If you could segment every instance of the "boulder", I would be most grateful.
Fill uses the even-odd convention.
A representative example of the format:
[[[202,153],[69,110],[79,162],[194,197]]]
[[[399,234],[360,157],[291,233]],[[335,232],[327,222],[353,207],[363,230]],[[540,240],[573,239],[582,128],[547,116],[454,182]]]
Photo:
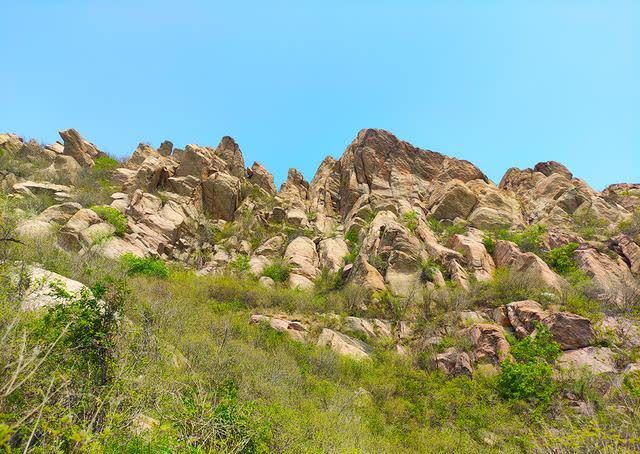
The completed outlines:
[[[506,305],[506,312],[508,323],[514,330],[517,337],[522,338],[531,334],[535,329],[535,324],[541,322],[549,314],[536,301],[530,300],[524,300],[510,303]]]
[[[473,369],[469,355],[465,352],[460,352],[453,348],[449,348],[443,352],[436,355],[435,360],[435,364],[437,368],[446,374],[452,376],[465,375],[472,378],[473,373]]]
[[[317,341],[317,346],[327,346],[337,353],[351,358],[357,360],[361,360],[369,358],[369,355],[372,350],[368,345],[361,341],[330,329],[324,327]]]
[[[345,264],[344,259],[349,252],[349,248],[344,240],[340,238],[327,238],[320,241],[318,246],[319,258],[319,265],[321,269],[325,268],[332,272],[338,272]]]
[[[313,284],[313,280],[318,276],[318,266],[319,260],[316,252],[315,243],[310,239],[303,236],[299,236],[292,241],[286,248],[284,256],[287,261],[291,264],[292,268],[290,276],[290,287],[312,288]]]
[[[574,258],[578,266],[591,278],[598,289],[599,298],[606,302],[618,305],[622,303],[623,298],[624,288],[630,285],[633,281],[633,277],[630,270],[621,257],[615,260],[593,248],[579,248],[574,253]]]
[[[203,193],[203,205],[205,210],[215,219],[222,219],[228,221],[233,220],[234,214],[240,203],[240,198],[241,188],[240,181],[237,177],[221,172],[217,172],[209,177],[207,180],[202,183]]]
[[[94,164],[94,159],[104,155],[104,153],[97,149],[97,147],[84,139],[75,129],[67,129],[69,130],[60,131],[59,134],[64,143],[63,154],[74,158],[81,167],[92,167]]]
[[[391,323],[387,321],[376,319],[367,320],[362,318],[349,316],[345,319],[343,327],[346,330],[354,333],[358,333],[371,338],[388,338],[392,337],[391,328]]]
[[[273,176],[268,170],[258,163],[254,162],[251,168],[247,170],[248,180],[260,188],[264,190],[269,194],[276,194],[276,189]]]
[[[539,281],[543,284],[559,292],[564,286],[564,280],[551,270],[547,264],[539,257],[535,254],[530,252],[526,253],[521,252],[514,242],[502,240],[496,241],[493,257],[496,266],[501,267],[506,267],[514,271],[527,274]]]
[[[65,277],[39,267],[30,266],[27,271],[29,278],[29,285],[24,295],[21,305],[22,309],[30,311],[67,302],[66,298],[61,298],[55,290],[55,288],[60,288],[72,296],[78,295],[82,291],[90,293],[90,290],[80,282]]]
[[[557,366],[562,369],[580,369],[584,368],[595,374],[599,374],[612,373],[616,372],[614,352],[610,349],[605,347],[587,347],[579,349],[566,351],[561,354],[557,361]]]
[[[285,333],[295,340],[302,341],[302,342],[306,341],[308,334],[308,330],[307,326],[299,321],[295,320],[292,321],[284,318],[275,317],[271,317],[259,314],[255,314],[250,317],[250,322],[255,324],[258,323],[267,323],[272,329]]]
[[[503,329],[499,326],[495,325],[481,323],[483,324],[475,324],[466,330],[466,334],[472,344],[473,348],[472,357],[475,362],[487,362],[496,365],[507,358],[509,353],[509,344],[505,338]]]
[[[451,247],[464,255],[467,264],[471,269],[477,280],[481,281],[491,279],[495,270],[495,265],[493,259],[486,249],[482,242],[469,236],[456,234],[451,241]]]
[[[640,247],[629,235],[619,235],[611,239],[612,248],[620,254],[628,265],[632,274],[636,275],[640,275]]]
[[[353,283],[359,285],[372,292],[381,291],[385,289],[384,279],[378,270],[370,264],[361,253],[356,259],[350,272],[349,276]]]
[[[568,350],[577,349],[589,346],[594,341],[594,332],[591,323],[588,319],[572,313],[564,312],[558,312],[547,315],[541,322],[549,329],[555,340],[559,343],[562,350]]]

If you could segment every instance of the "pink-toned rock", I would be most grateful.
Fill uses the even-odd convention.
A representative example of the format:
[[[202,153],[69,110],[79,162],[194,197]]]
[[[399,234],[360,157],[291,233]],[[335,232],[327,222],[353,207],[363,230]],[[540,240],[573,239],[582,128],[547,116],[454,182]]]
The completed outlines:
[[[474,362],[488,362],[493,364],[497,364],[507,358],[509,353],[509,344],[505,338],[503,329],[499,326],[490,324],[475,324],[466,330],[466,334],[471,341],[473,346],[473,356]]]

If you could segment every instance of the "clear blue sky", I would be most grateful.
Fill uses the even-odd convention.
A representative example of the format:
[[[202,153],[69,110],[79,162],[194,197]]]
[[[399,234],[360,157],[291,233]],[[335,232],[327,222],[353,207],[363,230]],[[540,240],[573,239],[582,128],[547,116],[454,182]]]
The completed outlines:
[[[640,182],[640,0],[564,1],[381,1],[263,2],[181,1],[1,0],[0,52],[2,56],[0,129],[48,142],[56,140],[59,129],[73,127],[106,151],[119,156],[128,155],[141,140],[157,145],[168,138],[178,146],[193,143],[216,145],[222,135],[232,135],[241,146],[248,165],[258,159],[282,182],[289,166],[299,168],[309,180],[325,155],[339,156],[361,127],[385,128],[413,144],[472,161],[497,182],[509,166],[529,167],[541,160],[559,160],[598,189],[612,182]]]

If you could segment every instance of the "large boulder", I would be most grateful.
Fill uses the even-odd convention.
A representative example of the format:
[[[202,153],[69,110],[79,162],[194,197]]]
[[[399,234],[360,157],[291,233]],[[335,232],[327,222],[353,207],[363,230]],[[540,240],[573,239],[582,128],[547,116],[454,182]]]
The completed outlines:
[[[299,236],[289,243],[285,251],[284,257],[292,266],[289,283],[291,287],[309,288],[313,288],[313,281],[318,275],[318,267],[319,261],[314,242],[310,239],[304,236]]]
[[[509,344],[505,337],[503,329],[499,326],[490,324],[481,323],[475,324],[466,330],[466,334],[472,344],[473,348],[472,357],[475,362],[487,362],[496,365],[507,358],[509,354]]]
[[[611,239],[612,246],[623,258],[628,265],[632,274],[640,275],[640,247],[629,235],[619,235]]]
[[[97,147],[84,139],[75,129],[69,129],[58,132],[64,143],[63,153],[74,158],[81,167],[92,167],[96,158],[104,155],[104,153],[97,149]]]
[[[598,251],[593,248],[579,248],[574,253],[574,258],[578,266],[592,279],[598,290],[598,297],[603,301],[618,305],[623,304],[625,288],[633,284],[633,277],[629,268],[622,258],[613,259],[607,255]]]
[[[451,241],[451,247],[457,251],[461,252],[464,256],[467,264],[471,269],[478,281],[491,279],[495,270],[495,265],[493,259],[486,249],[483,243],[477,238],[469,236],[456,234]]]
[[[566,351],[557,359],[557,366],[562,369],[567,369],[571,370],[580,369],[586,369],[595,374],[603,374],[616,372],[614,352],[610,349],[605,347],[587,347],[579,349]]]
[[[530,300],[524,300],[510,303],[506,305],[506,314],[509,324],[514,330],[517,337],[522,338],[531,334],[535,329],[535,324],[541,322],[549,314],[536,301]]]
[[[359,340],[324,327],[317,341],[317,346],[327,346],[337,353],[357,360],[361,360],[369,358],[369,355],[372,350],[370,346]]]
[[[250,317],[250,322],[255,324],[260,323],[266,323],[273,329],[285,333],[295,340],[302,341],[302,342],[306,341],[308,334],[308,327],[303,323],[297,320],[291,320],[281,317],[271,317],[259,314],[255,314]]]
[[[332,272],[337,272],[345,265],[345,256],[349,253],[349,249],[346,243],[343,239],[335,237],[336,238],[327,238],[320,241],[318,247],[320,268],[325,268]]]
[[[578,315],[566,312],[558,312],[550,314],[541,321],[547,327],[554,338],[560,345],[561,350],[566,350],[577,349],[590,346],[594,339],[594,332],[589,319]]]
[[[203,193],[203,205],[205,210],[215,219],[222,219],[228,221],[233,220],[235,212],[240,205],[241,187],[240,181],[237,177],[221,172],[217,172],[202,183]]]
[[[58,274],[39,267],[30,266],[27,271],[29,278],[29,285],[24,294],[21,305],[23,310],[37,310],[41,308],[48,307],[67,302],[67,299],[61,296],[57,289],[62,290],[72,296],[76,296],[83,292],[90,294],[89,289],[81,283]]]
[[[497,240],[495,246],[493,256],[496,266],[501,267],[506,267],[516,272],[527,274],[549,287],[559,292],[564,286],[564,280],[551,270],[547,264],[539,257],[535,254],[530,252],[525,253],[520,250],[515,243],[503,240]]]
[[[435,360],[435,364],[437,368],[446,374],[452,376],[464,375],[471,377],[473,373],[473,367],[468,353],[458,351],[454,348],[449,348],[443,352],[436,355]]]

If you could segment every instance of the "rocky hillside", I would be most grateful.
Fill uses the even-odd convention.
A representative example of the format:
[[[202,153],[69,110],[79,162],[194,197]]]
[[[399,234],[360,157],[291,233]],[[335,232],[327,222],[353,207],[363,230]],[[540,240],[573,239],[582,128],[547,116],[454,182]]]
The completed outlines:
[[[363,129],[337,160],[327,156],[309,182],[294,168],[278,191],[268,170],[257,162],[248,167],[235,140],[225,136],[216,147],[191,145],[179,150],[166,140],[158,148],[141,143],[126,161],[116,161],[72,129],[60,132],[61,142],[46,146],[8,134],[0,134],[0,189],[15,215],[15,227],[5,239],[24,243],[46,241],[61,253],[116,262],[140,258],[194,271],[198,277],[232,276],[270,297],[285,291],[322,299],[322,305],[256,303],[257,295],[250,302],[248,322],[282,332],[294,342],[328,348],[354,361],[377,361],[376,352],[385,351],[409,361],[412,370],[434,371],[447,377],[499,376],[499,393],[505,401],[524,400],[533,408],[566,405],[584,421],[598,421],[598,411],[615,407],[627,421],[637,417],[637,407],[619,400],[640,398],[640,327],[640,184],[614,184],[599,193],[556,161],[538,163],[531,169],[509,169],[497,185],[472,163],[414,147],[383,130]],[[595,401],[567,388],[541,389],[542,384],[521,368],[540,366],[542,382],[553,382],[545,367],[555,375],[578,370],[596,378],[608,402]],[[597,442],[618,449],[640,449],[637,424],[631,428],[602,435]],[[532,362],[522,350],[546,339],[558,352]],[[21,303],[28,310],[56,305],[53,299],[37,293]],[[506,449],[505,441],[490,431],[476,440],[485,448]],[[32,273],[47,273],[39,264]]]

